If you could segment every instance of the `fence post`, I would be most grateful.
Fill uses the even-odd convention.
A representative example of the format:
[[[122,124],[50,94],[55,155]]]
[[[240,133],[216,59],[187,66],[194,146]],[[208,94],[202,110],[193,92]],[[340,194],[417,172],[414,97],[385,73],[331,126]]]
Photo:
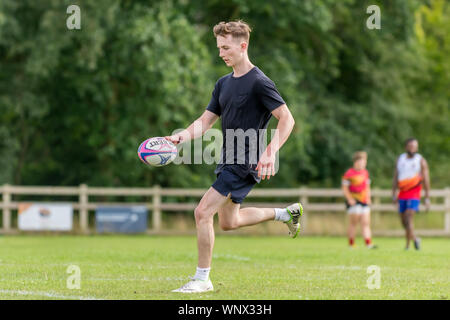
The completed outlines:
[[[11,199],[10,186],[6,183],[3,187],[3,229],[6,233],[7,232],[11,230],[11,211],[9,206],[10,206]]]
[[[307,189],[304,187],[299,188],[300,196],[299,200],[303,207],[304,211],[308,210],[307,209],[308,203],[308,197],[306,193]],[[307,212],[304,212],[304,213],[301,218],[301,231],[305,231],[307,226]]]
[[[160,186],[156,184],[153,188],[153,211],[152,213],[153,231],[160,231],[161,227],[161,199]]]
[[[376,210],[372,211],[371,209],[371,213],[372,227],[378,224],[380,219],[380,210]],[[373,199],[373,206],[376,207],[380,205],[381,203],[381,198],[378,194],[381,191],[377,188],[378,189],[373,189],[372,194],[374,193],[378,195],[371,196]]]
[[[88,202],[88,188],[86,184],[81,184],[79,187],[79,206],[80,204],[79,213],[79,220],[80,228],[82,233],[87,233],[88,231],[88,210],[87,206]]]
[[[372,195],[373,201],[374,206],[376,206],[380,205],[381,202],[380,197],[379,195],[374,195],[373,197]],[[379,189],[376,189],[372,190],[376,192],[372,192],[376,194],[377,194],[381,191]],[[377,209],[376,212],[379,212]]]
[[[450,234],[450,188],[448,187],[444,189],[446,190],[445,200],[445,232],[448,234]]]

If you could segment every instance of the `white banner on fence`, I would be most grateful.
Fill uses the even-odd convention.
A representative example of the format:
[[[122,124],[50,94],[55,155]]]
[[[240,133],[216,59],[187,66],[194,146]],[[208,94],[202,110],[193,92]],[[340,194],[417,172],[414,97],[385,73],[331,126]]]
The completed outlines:
[[[68,231],[72,230],[73,212],[72,204],[60,204],[42,203],[38,204],[28,203],[23,203],[19,204],[18,213],[18,227],[20,230],[37,231],[41,230],[60,231]]]

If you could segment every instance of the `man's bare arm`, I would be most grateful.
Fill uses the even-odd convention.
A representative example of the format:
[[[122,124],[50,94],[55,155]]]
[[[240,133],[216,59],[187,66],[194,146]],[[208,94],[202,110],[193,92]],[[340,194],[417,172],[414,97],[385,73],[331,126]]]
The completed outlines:
[[[270,177],[275,175],[275,157],[276,153],[282,146],[287,140],[289,136],[292,131],[295,121],[293,117],[286,104],[284,104],[272,111],[272,115],[279,120],[277,126],[275,133],[266,149],[261,156],[256,169],[258,171],[258,175],[263,179],[267,176],[268,180]]]
[[[178,133],[171,136],[164,137],[175,144],[186,142],[197,138],[202,136],[208,129],[210,129],[219,117],[219,116],[209,110],[205,110],[205,112],[196,120],[192,123],[184,130]]]
[[[372,204],[371,197],[371,187],[369,183],[367,186],[367,204],[371,205]]]
[[[421,163],[421,168],[425,192],[425,197],[426,203],[429,202],[430,181],[429,170],[429,168],[427,162],[424,158],[422,158]]]
[[[350,205],[355,205],[356,203],[355,199],[354,199],[349,190],[349,189],[348,185],[344,184],[343,183],[341,188],[347,201]]]
[[[429,196],[430,185],[429,168],[427,162],[423,157],[422,159],[421,168],[424,181],[425,197],[428,198]]]
[[[275,134],[271,141],[267,147],[268,152],[276,153],[282,146],[287,140],[295,124],[295,121],[291,113],[286,104],[284,104],[272,111],[272,115],[278,120],[278,122]]]
[[[398,178],[397,161],[396,164],[393,178],[392,189],[392,198],[393,202],[396,202],[397,200],[397,194],[398,182]]]

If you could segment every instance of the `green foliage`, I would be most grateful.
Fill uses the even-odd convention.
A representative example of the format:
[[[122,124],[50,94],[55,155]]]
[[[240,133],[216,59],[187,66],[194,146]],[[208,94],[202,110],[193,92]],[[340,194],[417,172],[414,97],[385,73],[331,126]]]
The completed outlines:
[[[430,6],[422,5],[416,13],[416,19],[415,30],[421,45],[421,53],[426,57],[426,69],[423,76],[416,86],[420,104],[419,112],[413,121],[418,137],[430,156],[432,163],[441,170],[435,170],[431,180],[438,185],[448,185],[450,168],[449,156],[450,152],[450,128],[449,124],[450,114],[450,36],[450,4],[442,0],[433,0]]]
[[[351,165],[351,154],[358,149],[369,152],[368,166],[375,186],[386,187],[390,184],[395,159],[403,148],[403,140],[410,136],[417,136],[421,144],[421,151],[430,163],[433,187],[448,186],[449,177],[450,134],[448,124],[450,71],[449,6],[444,0],[435,0],[426,5],[419,1],[387,1],[327,0],[305,1],[280,0],[268,3],[254,0],[210,1],[110,1],[80,2],[82,30],[67,30],[66,25],[68,1],[25,1],[3,0],[0,4],[0,163],[0,183],[59,185],[87,184],[106,186],[149,186],[156,184],[175,187],[206,187],[214,180],[213,165],[172,165],[158,169],[145,167],[137,158],[136,151],[139,143],[148,137],[170,135],[173,130],[186,127],[202,113],[208,102],[216,79],[230,71],[218,57],[212,28],[219,20],[244,19],[253,27],[249,51],[250,59],[273,79],[296,119],[296,127],[280,153],[280,172],[263,187],[337,186],[344,170]],[[381,6],[381,30],[368,30],[365,25],[368,15],[365,10],[370,3]],[[273,119],[270,128],[277,124]]]
[[[42,5],[31,1],[23,5],[11,5],[6,13],[14,25],[36,25],[30,30],[17,30],[18,38],[29,36],[32,40],[28,50],[22,49],[23,43],[6,39],[2,44],[2,67],[9,68],[7,74],[13,79],[3,79],[1,101],[12,114],[2,122],[12,126],[24,154],[16,163],[19,178],[10,182],[32,184],[76,184],[84,182],[94,185],[175,185],[177,177],[187,177],[192,173],[199,172],[200,168],[180,166],[163,174],[149,169],[137,160],[136,151],[140,142],[151,136],[169,135],[174,129],[185,126],[188,120],[200,115],[214,85],[210,76],[207,49],[200,39],[197,31],[173,5],[164,2],[150,6],[137,3],[101,1],[91,5],[86,4],[82,10],[82,31],[68,31],[65,27],[65,5],[52,6],[47,2],[48,8],[30,21],[19,13],[26,9],[38,13]]]

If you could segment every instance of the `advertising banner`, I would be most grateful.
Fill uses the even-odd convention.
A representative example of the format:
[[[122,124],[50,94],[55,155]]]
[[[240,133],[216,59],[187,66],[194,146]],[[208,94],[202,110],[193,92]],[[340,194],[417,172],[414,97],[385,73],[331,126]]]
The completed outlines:
[[[71,204],[66,204],[42,203],[38,204],[28,203],[20,203],[18,209],[18,226],[19,230],[38,231],[68,231],[72,230],[73,220],[73,208]]]
[[[96,211],[96,230],[100,233],[139,233],[147,231],[147,208],[143,206],[132,206],[130,207],[99,207]]]

